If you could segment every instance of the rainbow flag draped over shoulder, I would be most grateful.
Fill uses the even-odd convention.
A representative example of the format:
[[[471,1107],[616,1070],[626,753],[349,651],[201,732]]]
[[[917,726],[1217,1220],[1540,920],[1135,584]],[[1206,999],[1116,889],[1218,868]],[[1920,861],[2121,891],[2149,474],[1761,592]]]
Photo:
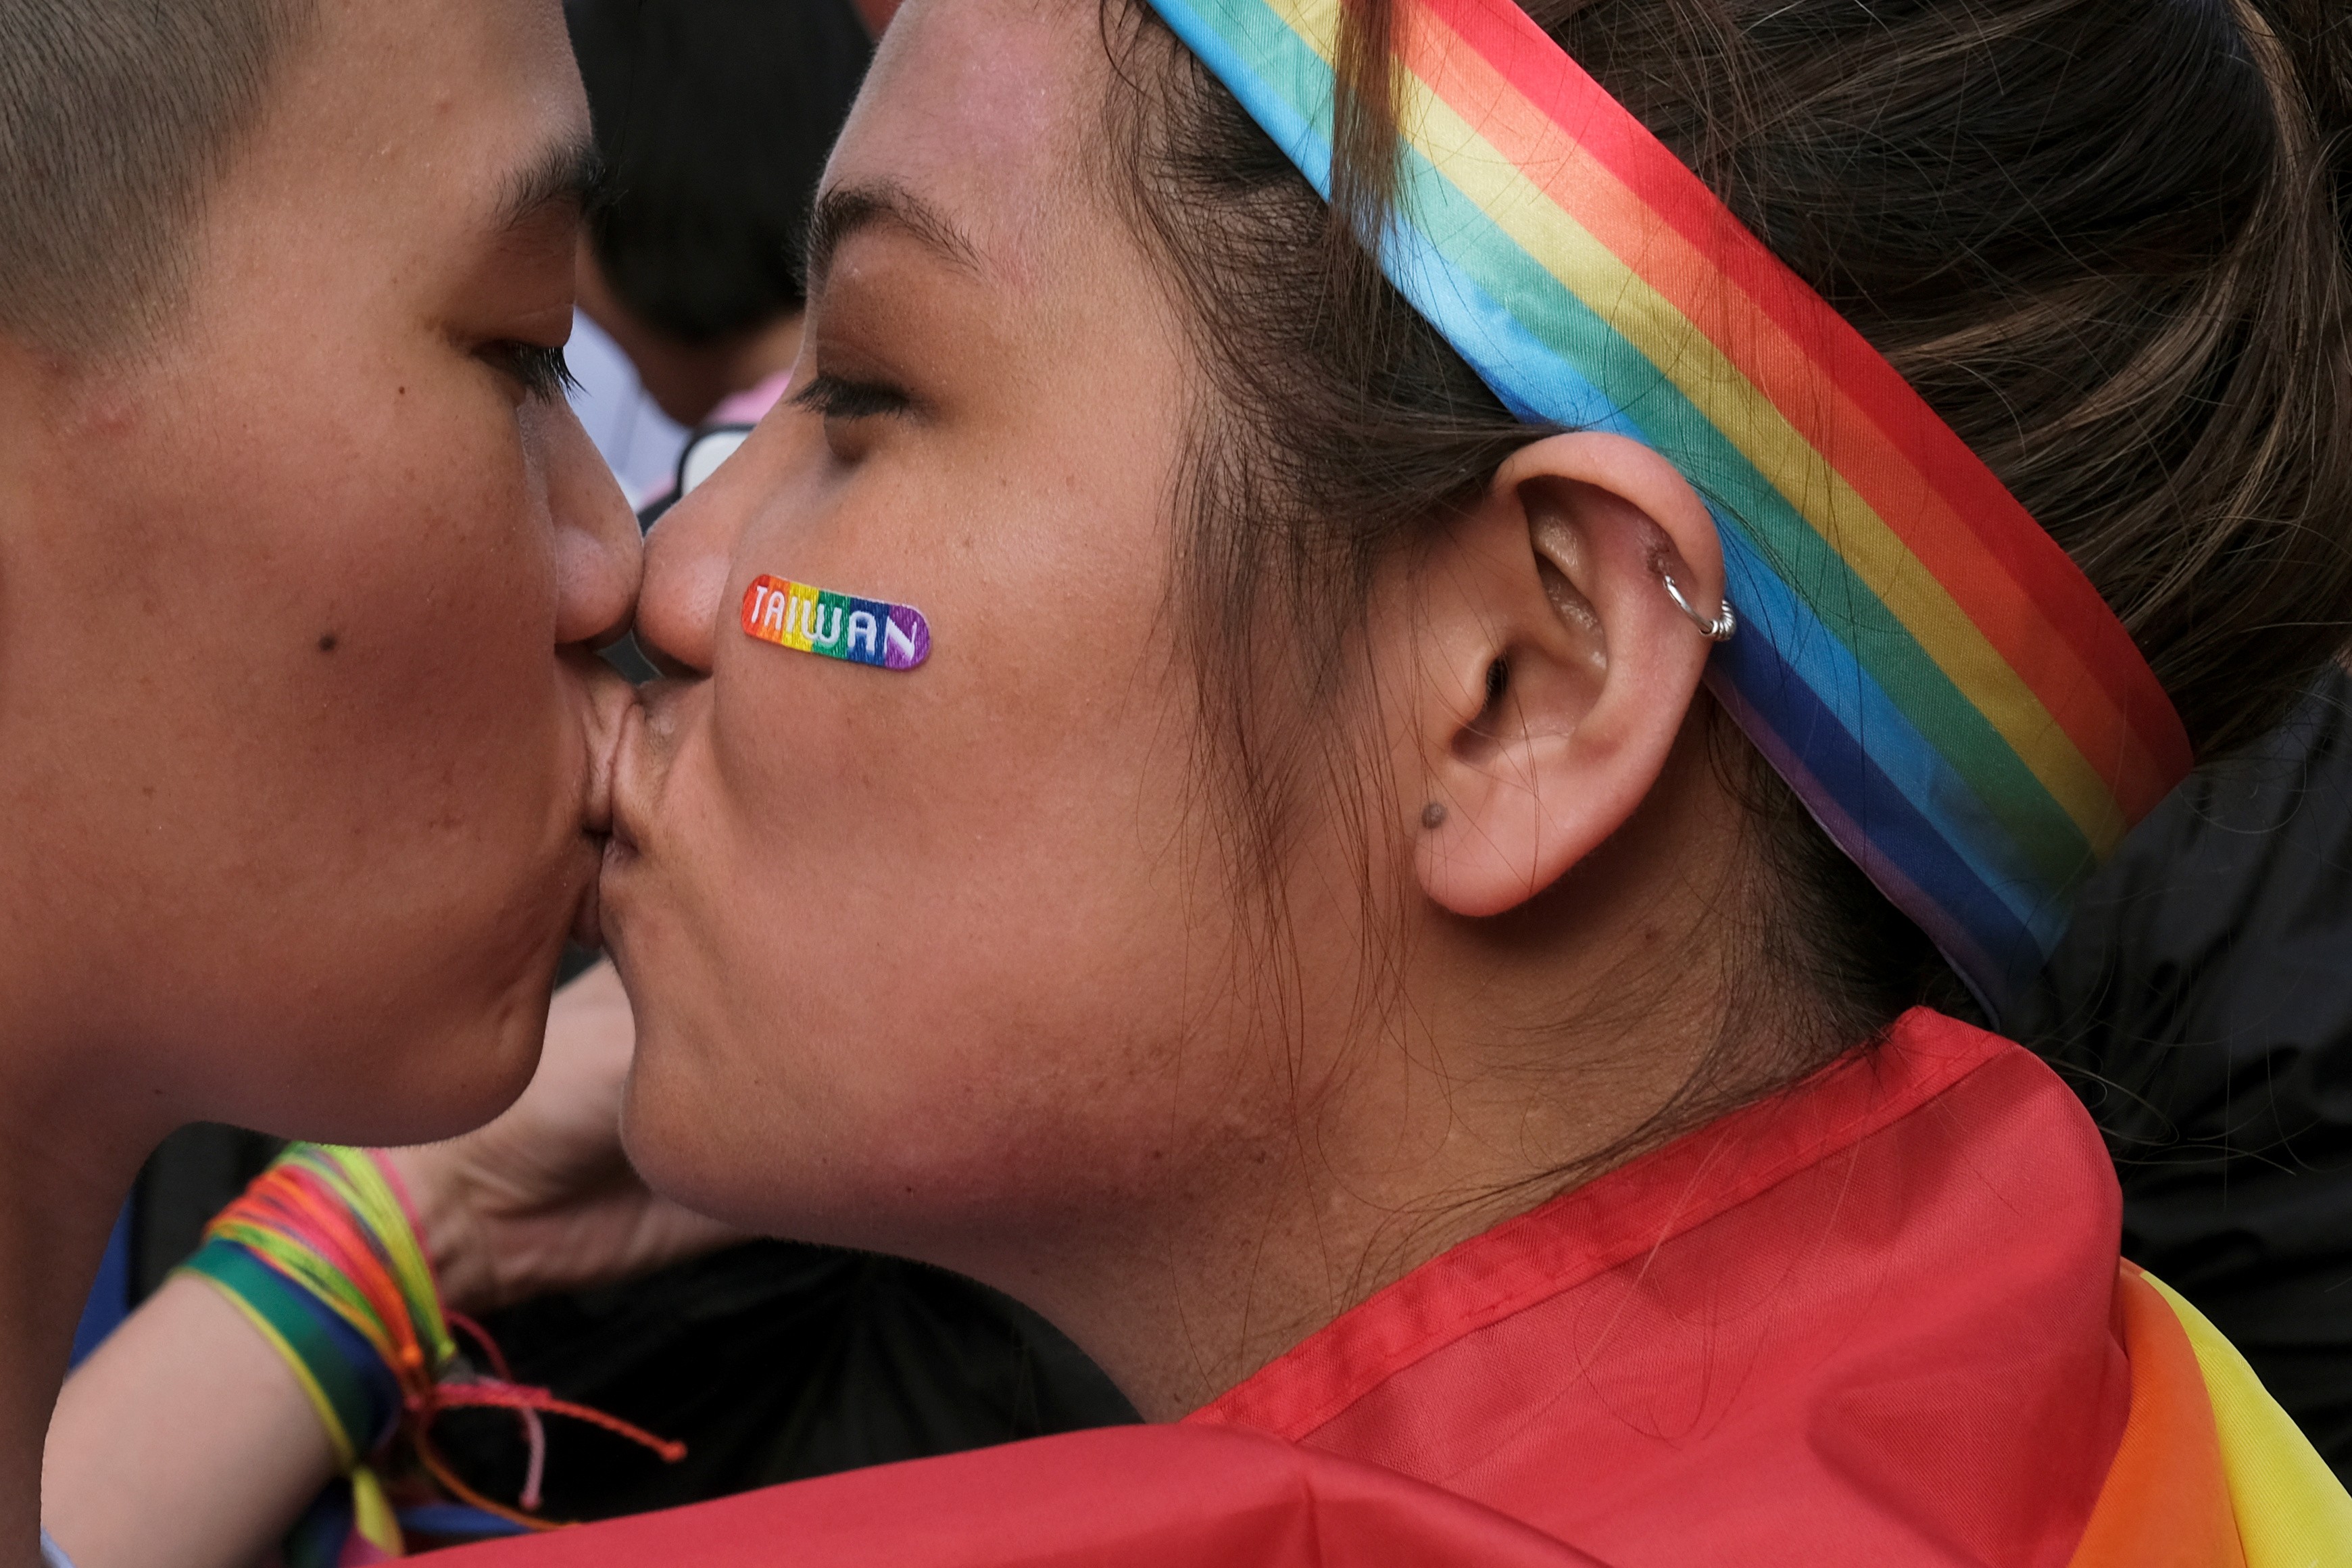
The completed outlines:
[[[2352,1501],[2238,1355],[2189,1304],[2115,1256],[2120,1200],[2106,1150],[2069,1088],[2023,1047],[1920,1008],[1896,1020],[1881,1043],[1454,1245],[1320,1327],[1181,1422],[1101,1428],[860,1469],[436,1558],[436,1568],[1039,1568],[1475,1564],[1479,1568],[1677,1568],[1726,1562],[1841,1568],[1957,1563],[2065,1568],[2352,1568]]]
[[[1710,686],[1821,824],[1997,1013],[2040,968],[2065,926],[2074,888],[2189,771],[2191,751],[2171,704],[2128,635],[2081,571],[1880,354],[1745,228],[1694,174],[1508,0],[1410,0],[1396,22],[1402,165],[1381,261],[1391,280],[1522,419],[1633,436],[1666,456],[1706,495],[1721,532],[1739,633],[1713,656]],[[1152,0],[1163,18],[1328,197],[1339,0]]]

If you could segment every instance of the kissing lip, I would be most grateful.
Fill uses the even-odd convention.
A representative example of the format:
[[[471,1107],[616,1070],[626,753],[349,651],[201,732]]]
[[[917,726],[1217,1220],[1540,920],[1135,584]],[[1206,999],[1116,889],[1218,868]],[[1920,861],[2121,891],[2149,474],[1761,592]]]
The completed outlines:
[[[637,710],[636,693],[627,681],[592,655],[582,655],[576,667],[584,681],[586,745],[580,808],[579,837],[588,872],[573,914],[572,941],[592,950],[602,947],[603,902],[598,883],[614,818],[614,777],[624,737]]]
[[[647,713],[643,700],[632,704],[618,726],[611,753],[606,789],[606,865],[636,856],[641,844],[647,787],[645,726]]]
[[[599,875],[591,875],[586,880],[574,912],[570,939],[575,945],[592,952],[600,951],[604,948],[603,911]]]
[[[636,689],[636,700],[621,719],[611,775],[609,828],[600,878],[600,903],[608,922],[624,915],[634,882],[630,875],[654,848],[659,835],[661,807],[685,715],[684,708],[704,683],[694,678],[663,678]]]
[[[587,765],[582,812],[582,832],[590,837],[601,839],[611,832],[614,811],[614,783],[624,739],[638,706],[636,692],[622,676],[604,666],[601,660],[587,660]]]

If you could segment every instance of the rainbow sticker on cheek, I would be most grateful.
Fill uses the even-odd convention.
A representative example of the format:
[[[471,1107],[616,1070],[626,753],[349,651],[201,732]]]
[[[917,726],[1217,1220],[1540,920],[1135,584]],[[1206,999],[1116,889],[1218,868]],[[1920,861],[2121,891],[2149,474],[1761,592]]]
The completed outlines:
[[[926,661],[931,641],[924,616],[910,606],[852,596],[762,574],[747,587],[740,611],[742,631],[754,638],[833,658],[898,670],[911,669]]]

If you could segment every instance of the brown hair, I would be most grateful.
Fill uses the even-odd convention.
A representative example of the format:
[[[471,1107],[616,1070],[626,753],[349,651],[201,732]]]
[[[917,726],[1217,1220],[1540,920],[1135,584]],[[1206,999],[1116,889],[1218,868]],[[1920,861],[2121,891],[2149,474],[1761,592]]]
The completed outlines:
[[[1736,215],[1883,351],[2092,577],[2170,690],[2200,756],[2236,747],[2269,728],[2352,623],[2352,384],[2346,219],[2352,216],[2352,29],[2322,0],[1538,0],[1534,18],[1707,182]],[[1296,675],[1310,705],[1338,689],[1336,661],[1298,666],[1291,648],[1339,648],[1377,563],[1480,491],[1506,454],[1533,437],[1380,276],[1371,248],[1396,172],[1391,0],[1349,0],[1338,58],[1336,199],[1328,207],[1216,79],[1129,0],[1104,11],[1118,84],[1110,112],[1122,198],[1189,307],[1212,390],[1196,417],[1178,584],[1191,601],[1205,710],[1229,728],[1237,798],[1267,847],[1307,755],[1252,730],[1253,694],[1271,670]],[[1751,807],[1764,894],[1740,984],[1796,1026],[1776,1080],[1873,1036],[1908,1005],[1969,1005],[1942,959],[1817,829],[1750,748],[1732,741],[1723,753]],[[1276,649],[1261,628],[1306,625]]]
[[[271,68],[310,6],[301,0],[0,0],[0,331],[51,351],[82,353],[117,347],[150,331],[164,318],[184,279],[186,237],[205,190],[241,130],[256,114]]]

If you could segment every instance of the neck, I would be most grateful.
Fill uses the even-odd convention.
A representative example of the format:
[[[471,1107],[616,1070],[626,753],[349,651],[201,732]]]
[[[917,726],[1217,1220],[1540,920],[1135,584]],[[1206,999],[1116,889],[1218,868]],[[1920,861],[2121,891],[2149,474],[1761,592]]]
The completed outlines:
[[[1175,1420],[1206,1404],[1400,1278],[1459,1244],[1599,1174],[1651,1146],[1635,1136],[1696,1068],[1705,1030],[1643,1032],[1589,1041],[1584,1068],[1485,1078],[1462,1069],[1471,1053],[1433,1040],[1379,1042],[1408,1065],[1372,1095],[1360,1079],[1304,1135],[1230,1152],[1193,1191],[1166,1195],[1155,1213],[1129,1210],[1069,1223],[1043,1257],[1029,1240],[1017,1260],[941,1258],[1028,1301],[1088,1352],[1149,1420]]]
[[[1149,1419],[1173,1419],[1198,1408],[1398,1278],[1449,1248],[1687,1130],[1661,1115],[1706,1065],[1712,1105],[1743,1097],[1743,1078],[1713,1079],[1717,1042],[1734,1043],[1739,1063],[1785,1063],[1785,1030],[1734,1014],[1713,978],[1727,973],[1724,868],[1745,866],[1739,814],[1696,749],[1694,763],[1562,883],[1510,914],[1475,921],[1421,913],[1404,940],[1397,1003],[1365,1026],[1360,973],[1347,968],[1323,1005],[1297,998],[1307,1037],[1275,1037],[1253,1064],[1299,1112],[1281,1125],[1222,1138],[1188,1182],[1156,1187],[1146,1203],[1098,1214],[1027,1216],[1034,1223],[978,1243],[985,1256],[935,1246],[929,1254],[1029,1301],[1092,1354]],[[1301,963],[1314,971],[1335,952],[1379,948],[1345,918],[1346,892],[1329,908],[1294,912],[1298,941],[1335,932]],[[1351,1020],[1327,1038],[1312,1037],[1317,1019]]]
[[[118,1105],[100,1103],[86,1083],[62,1089],[19,1071],[0,1084],[0,1319],[13,1330],[0,1351],[0,1563],[37,1564],[44,1435],[70,1357],[73,1335],[117,1215],[144,1155],[163,1129],[130,1128]]]

